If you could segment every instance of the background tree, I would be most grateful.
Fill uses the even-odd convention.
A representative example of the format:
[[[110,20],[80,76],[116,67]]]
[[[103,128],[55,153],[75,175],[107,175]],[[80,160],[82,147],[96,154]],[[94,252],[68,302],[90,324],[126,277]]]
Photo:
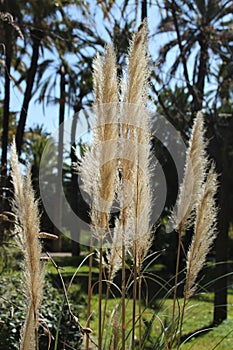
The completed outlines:
[[[11,46],[8,51],[9,59],[13,47],[14,55],[4,66],[9,68],[10,75],[4,71],[2,76],[5,84],[5,109],[9,111],[10,91],[8,94],[10,83],[17,80],[17,85],[22,91],[22,107],[18,122],[17,133],[18,150],[24,150],[23,140],[27,141],[28,134],[24,134],[29,104],[36,93],[39,102],[44,103],[45,111],[48,103],[54,103],[60,110],[60,123],[64,116],[64,108],[77,112],[92,102],[92,87],[91,75],[92,59],[96,51],[101,51],[106,41],[112,40],[119,49],[117,58],[119,72],[124,69],[128,38],[141,18],[149,16],[149,27],[156,17],[159,22],[157,33],[151,32],[151,44],[155,39],[159,50],[158,58],[151,50],[151,66],[155,68],[151,82],[151,96],[155,101],[155,109],[167,118],[181,134],[184,140],[188,139],[193,118],[199,108],[204,111],[210,141],[209,153],[215,158],[220,176],[220,184],[218,197],[220,209],[219,216],[219,234],[215,247],[217,265],[215,291],[215,307],[214,322],[219,323],[226,317],[227,293],[226,264],[220,263],[227,260],[227,238],[229,225],[232,220],[232,206],[227,204],[233,202],[231,173],[233,169],[232,162],[233,147],[232,142],[232,74],[233,70],[232,61],[233,44],[232,29],[232,3],[228,0],[215,1],[211,0],[157,0],[156,5],[151,1],[89,1],[85,2],[74,0],[56,2],[52,1],[39,2],[35,0],[20,2],[11,0],[1,2],[1,9],[9,10],[13,17],[14,23],[20,25],[24,38],[24,45],[16,38],[18,31],[11,26]],[[3,138],[2,165],[7,151],[6,150],[9,120],[5,116],[2,120]],[[159,157],[165,161],[163,165],[168,171],[174,168],[168,161],[169,157],[163,147],[157,143]],[[71,164],[78,161],[74,151],[77,141],[72,136],[71,153]],[[69,180],[74,188],[77,183],[77,175],[73,166]],[[164,216],[174,201],[175,189],[167,201]],[[78,210],[77,192],[72,200],[74,210]],[[74,136],[78,120],[74,118],[72,132]],[[100,25],[105,35],[98,35]],[[99,16],[98,23],[93,19],[97,12]],[[5,63],[4,50],[0,60]],[[172,171],[167,179],[171,178]]]
[[[21,10],[24,14],[24,18],[28,18],[28,22],[24,21],[25,43],[27,45],[30,39],[31,51],[31,59],[30,64],[28,69],[25,73],[26,86],[21,110],[16,134],[16,139],[17,151],[20,157],[22,147],[24,130],[26,123],[27,114],[30,101],[32,97],[33,86],[37,70],[38,63],[39,57],[39,51],[42,43],[48,46],[49,42],[49,32],[48,27],[49,19],[53,19],[56,20],[57,8],[55,3],[50,2],[46,2],[39,3],[36,1],[25,2],[25,5]],[[18,84],[23,80],[21,78]]]
[[[93,54],[87,53],[86,46],[93,47],[96,45],[100,45],[104,46],[104,41],[89,28],[79,21],[70,20],[68,25],[59,32],[62,34],[63,40],[59,37],[54,40],[55,52],[54,58],[44,60],[38,67],[38,71],[36,85],[39,92],[39,96],[38,101],[43,103],[44,107],[49,104],[59,104],[59,133],[58,150],[57,173],[57,203],[55,215],[58,226],[62,227],[62,215],[61,188],[62,184],[59,179],[63,178],[63,140],[65,112],[66,107],[70,108],[77,114],[84,106],[89,104],[89,98],[92,88],[91,75]],[[54,242],[53,250],[57,251],[61,251],[61,240],[59,239]],[[77,118],[74,117],[74,121],[72,127],[73,133],[75,134]],[[76,248],[76,252],[79,253],[79,248],[77,244],[73,243]],[[74,196],[76,191],[71,191],[69,196]],[[75,232],[75,238],[74,242],[78,240],[77,232]],[[75,174],[72,174],[71,181],[74,181]],[[71,148],[75,147],[75,143],[73,140]],[[71,157],[74,157],[73,151],[71,150]],[[55,232],[59,235],[59,231],[55,228]],[[73,232],[71,232],[72,239],[74,237]],[[78,211],[73,206],[72,210]],[[76,183],[74,189],[79,185]],[[71,158],[71,163],[75,160]],[[66,59],[68,55],[69,61]],[[45,74],[48,70],[49,74]],[[74,204],[75,200],[71,202]]]
[[[14,54],[16,43],[17,36],[23,37],[22,33],[20,29],[15,23],[12,14],[9,12],[13,7],[16,12],[18,12],[18,4],[14,0],[10,5],[8,1],[3,1],[0,6],[0,29],[2,33],[2,41],[0,42],[1,48],[1,58],[0,58],[3,69],[2,73],[4,80],[4,94],[3,105],[1,119],[2,130],[1,135],[1,143],[2,149],[1,158],[0,181],[0,194],[2,199],[1,208],[7,208],[8,204],[6,200],[7,194],[7,189],[9,185],[7,179],[7,157],[9,138],[9,129],[12,124],[12,113],[10,113],[10,94],[11,72],[12,63],[14,60]]]
[[[206,115],[206,122],[208,126],[210,143],[210,151],[215,159],[220,176],[219,179],[220,183],[218,197],[220,210],[218,219],[219,225],[219,233],[215,244],[216,264],[215,305],[214,322],[219,323],[227,317],[227,253],[227,241],[230,219],[227,205],[231,191],[229,187],[232,164],[232,156],[229,152],[232,142],[232,108],[227,118],[222,119],[220,104],[215,102],[222,98],[218,87],[227,84],[227,80],[223,84],[224,76],[229,76],[229,59],[232,55],[232,32],[230,28],[232,21],[230,15],[232,11],[232,5],[230,1],[179,1],[157,1],[162,18],[158,28],[158,34],[170,33],[170,38],[160,49],[159,61],[160,83],[163,87],[169,84],[171,88],[175,81],[179,82],[178,86],[183,88],[190,100],[191,112],[187,117],[187,105],[179,105],[175,116],[170,113],[170,107],[159,92],[156,83],[154,87],[154,91],[165,114],[177,129],[181,131],[183,136],[187,135],[193,117],[198,110],[203,109]],[[166,79],[163,73],[167,69]],[[227,96],[229,97],[229,90]]]

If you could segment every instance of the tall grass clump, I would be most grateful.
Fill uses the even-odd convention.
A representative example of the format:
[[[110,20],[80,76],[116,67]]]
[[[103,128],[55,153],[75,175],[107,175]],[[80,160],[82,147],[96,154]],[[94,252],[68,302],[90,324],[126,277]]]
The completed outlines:
[[[143,22],[131,40],[127,57],[127,66],[121,79],[117,77],[116,55],[113,46],[107,45],[103,56],[97,55],[93,65],[94,101],[93,107],[95,118],[92,146],[86,152],[80,167],[80,173],[83,183],[83,187],[90,197],[91,207],[90,211],[92,236],[89,243],[97,245],[97,258],[99,266],[98,291],[98,349],[141,349],[145,347],[145,341],[143,333],[144,324],[143,320],[145,309],[141,306],[146,303],[142,298],[143,282],[146,289],[146,279],[143,268],[143,264],[150,250],[153,238],[150,223],[151,219],[152,201],[150,150],[151,124],[150,113],[145,109],[148,97],[149,59],[147,52],[148,34],[146,22]],[[176,207],[173,211],[174,228],[178,238],[176,270],[173,291],[173,307],[168,326],[157,316],[162,328],[161,342],[164,349],[180,348],[186,304],[195,291],[197,278],[216,235],[216,221],[217,211],[215,201],[217,186],[217,177],[214,166],[207,157],[203,114],[199,112],[194,121],[186,157],[186,162],[183,181],[180,188]],[[181,254],[182,250],[186,259],[186,275],[184,283],[184,295],[178,318],[176,316]],[[90,261],[88,311],[87,317],[89,323],[91,316],[91,299],[94,286],[91,282],[92,261]],[[193,239],[186,253],[182,241],[188,228],[193,228]],[[107,312],[110,296],[114,296],[116,292],[120,294],[120,300],[116,300],[116,304],[109,317]],[[126,310],[130,298],[132,301],[130,320],[126,320]],[[114,282],[115,274],[121,270],[121,283],[120,287]],[[89,339],[84,348],[89,350]],[[107,286],[104,294],[103,285]],[[110,328],[111,332],[105,330]]]
[[[133,300],[131,338],[132,347],[134,349],[137,299],[139,306],[139,313],[141,313],[141,289],[142,281],[140,275],[142,264],[152,243],[150,224],[151,196],[149,163],[150,159],[149,143],[150,139],[150,126],[149,113],[145,110],[148,94],[147,90],[149,74],[147,48],[147,26],[144,22],[132,39],[127,57],[127,71],[119,84],[117,73],[116,59],[113,47],[108,45],[102,58],[97,54],[93,67],[94,94],[95,98],[94,105],[95,121],[93,145],[86,153],[82,163],[80,171],[85,190],[91,198],[91,226],[93,237],[98,243],[99,278],[98,341],[98,349],[102,348],[108,298],[111,288],[116,288],[113,281],[118,270],[122,270],[121,293],[121,327],[118,323],[118,330],[121,329],[121,338],[118,332],[114,331],[112,343],[125,349],[126,336],[125,311],[126,290],[129,291],[129,285],[133,286]],[[131,269],[132,283],[126,281],[125,270],[126,257],[132,262]],[[104,307],[102,307],[102,284],[103,272],[106,276],[107,291],[105,297]],[[114,228],[110,227],[111,212],[115,210],[119,215],[115,215]],[[116,308],[114,316],[114,330],[119,320],[119,308]]]
[[[132,260],[133,264],[133,302],[132,325],[132,348],[134,348],[135,336],[136,312],[136,301],[138,298],[139,326],[139,347],[141,347],[142,337],[141,331],[142,327],[141,291],[142,283],[141,272],[142,264],[151,246],[152,239],[150,223],[150,219],[152,200],[152,193],[150,177],[151,172],[150,165],[150,154],[149,145],[151,132],[150,131],[150,116],[146,109],[146,104],[148,97],[148,81],[150,73],[148,66],[149,59],[147,54],[148,36],[147,26],[143,23],[136,34],[131,41],[127,59],[128,61],[126,78],[122,81],[123,101],[123,110],[121,122],[122,128],[122,136],[131,147],[128,148],[132,162],[128,161],[127,153],[125,159],[122,155],[121,163],[123,175],[123,179],[129,182],[132,187],[132,198],[129,205],[123,205],[122,216],[122,223],[124,235],[124,242]],[[124,180],[121,187],[124,194]]]
[[[23,326],[21,330],[20,350],[39,350],[38,336],[39,316],[39,308],[42,302],[44,278],[44,264],[40,261],[42,249],[41,244],[39,239],[40,235],[40,218],[38,210],[38,203],[35,197],[31,181],[31,176],[29,167],[27,167],[27,171],[25,176],[22,176],[19,165],[16,150],[15,141],[12,145],[11,162],[11,174],[14,193],[14,198],[12,204],[12,208],[16,218],[16,222],[15,229],[17,233],[16,237],[17,243],[23,255],[23,263],[22,261],[23,273],[22,286],[24,290],[27,300],[26,318]]]

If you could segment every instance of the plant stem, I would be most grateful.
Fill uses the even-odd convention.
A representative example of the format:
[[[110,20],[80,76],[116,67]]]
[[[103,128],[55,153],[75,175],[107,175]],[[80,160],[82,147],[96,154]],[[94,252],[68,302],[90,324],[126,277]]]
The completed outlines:
[[[106,313],[108,300],[109,296],[110,286],[111,286],[110,282],[107,282],[107,288],[105,298],[105,300],[103,314],[102,329],[102,335],[104,331],[105,323]],[[107,338],[107,335],[106,336]],[[106,340],[105,341],[106,343]]]
[[[135,330],[136,312],[136,307],[137,289],[137,256],[136,252],[137,252],[136,242],[134,242],[134,254],[133,273],[133,302],[132,321],[132,345],[131,349],[134,350],[135,344]]]
[[[171,328],[170,341],[170,349],[172,349],[172,347],[174,339],[173,334],[174,330],[175,316],[175,310],[177,295],[178,281],[179,269],[180,261],[181,245],[182,241],[181,243],[182,232],[180,229],[178,232],[178,239],[177,256],[176,265],[175,280],[173,297],[173,301],[172,318]]]
[[[125,350],[125,315],[126,311],[125,304],[125,293],[126,289],[125,280],[125,246],[123,242],[122,245],[122,350]]]
[[[182,329],[184,317],[186,304],[188,299],[187,289],[188,291],[190,288],[190,268],[189,266],[186,277],[186,281],[184,289],[184,295],[182,308],[181,312],[179,328],[178,344],[178,348],[179,348],[182,335]]]
[[[92,236],[90,239],[90,250],[89,265],[88,282],[88,296],[87,313],[87,322],[86,326],[89,327],[90,325],[91,306],[92,290],[91,291],[92,284],[92,273],[93,257]],[[86,350],[90,349],[89,348],[89,338],[87,335],[86,340]]]
[[[102,277],[103,265],[102,267],[103,254],[102,241],[101,239],[99,253],[100,253],[99,272],[99,294],[98,313],[98,349],[101,350],[102,350]]]
[[[35,343],[36,347],[35,350],[39,350],[39,341],[38,332],[38,328],[35,328],[35,339],[36,345]]]
[[[143,349],[142,348],[142,315],[141,298],[141,294],[142,282],[142,278],[140,273],[139,277],[138,290],[138,299],[139,315],[139,350]]]
[[[187,300],[186,296],[186,292],[185,294],[182,307],[180,319],[179,328],[179,334],[178,338],[177,347],[179,350],[182,334],[182,329],[184,317],[186,304]]]

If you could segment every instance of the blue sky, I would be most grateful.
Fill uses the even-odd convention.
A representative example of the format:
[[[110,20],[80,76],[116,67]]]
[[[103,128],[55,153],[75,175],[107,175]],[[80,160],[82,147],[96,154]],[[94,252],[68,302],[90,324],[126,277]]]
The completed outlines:
[[[33,98],[30,103],[28,113],[26,128],[34,126],[38,124],[43,124],[45,129],[49,132],[53,133],[58,126],[58,105],[46,105],[44,112],[42,105],[35,102],[38,97],[37,93]],[[92,9],[93,17],[86,21],[93,29],[94,21],[96,24],[96,29],[102,38],[104,38],[107,42],[111,41],[103,25],[103,18],[102,11],[96,7]],[[22,103],[23,97],[22,91],[24,91],[25,85],[26,84],[22,84],[22,89],[21,93],[18,88],[14,86],[14,83],[12,82],[10,107],[11,111],[21,112],[20,111]],[[158,14],[154,6],[148,11],[148,15],[149,28],[151,32],[155,32],[156,28],[157,22],[155,18]],[[130,1],[128,9],[129,13],[129,17],[135,15],[133,14],[134,8],[133,1]],[[151,53],[154,57],[154,53],[158,50],[157,44],[153,42],[150,46]],[[116,18],[120,18],[120,13],[116,5],[113,9],[112,13]],[[40,61],[42,61],[46,58],[50,58],[52,55],[45,50],[43,57],[41,53]],[[73,111],[66,106],[66,118],[72,117]],[[76,10],[74,12],[72,8],[72,13],[75,13],[75,18],[80,18],[81,14]],[[140,23],[140,10],[138,13],[138,18],[137,22]],[[118,1],[119,6],[123,1]],[[2,95],[3,97],[3,91],[1,91]],[[14,76],[18,76],[15,73]]]
[[[30,103],[28,113],[26,128],[34,126],[38,124],[43,124],[46,131],[53,133],[58,127],[58,121],[59,105],[46,105],[44,112],[43,109],[42,104],[34,103],[38,97],[37,93]],[[102,38],[103,38],[109,43],[110,39],[106,31],[103,24],[103,15],[101,10],[96,7],[92,7],[93,16],[85,20],[88,25],[92,27],[95,25],[95,29]],[[150,39],[149,46],[149,52],[153,58],[157,57],[159,49],[167,40],[172,38],[166,33]],[[158,9],[154,4],[148,9],[148,23],[150,35],[156,33],[157,26],[160,20],[160,15]],[[12,111],[20,111],[22,103],[23,95],[12,83],[12,89],[10,105]],[[129,18],[134,16],[134,1],[129,1],[128,12]],[[164,68],[163,74],[167,75],[169,68],[169,59],[173,55],[175,55],[175,50],[171,51],[168,56],[168,64]],[[119,19],[121,16],[118,6],[115,5],[112,12],[113,16]],[[74,18],[80,19],[81,13],[75,9],[71,8],[71,13]],[[73,110],[66,106],[66,110],[65,117],[66,119],[73,116]],[[40,61],[42,61],[46,58],[51,58],[51,53],[45,50],[44,56],[41,55]],[[189,63],[189,69],[191,75],[193,64],[193,60],[191,59]],[[177,78],[176,82],[182,82],[183,76],[182,72]],[[139,8],[137,19],[137,24],[140,25],[140,10]],[[123,1],[117,1],[118,5],[122,4]],[[25,85],[22,85],[23,92]],[[112,27],[110,23],[108,27]]]

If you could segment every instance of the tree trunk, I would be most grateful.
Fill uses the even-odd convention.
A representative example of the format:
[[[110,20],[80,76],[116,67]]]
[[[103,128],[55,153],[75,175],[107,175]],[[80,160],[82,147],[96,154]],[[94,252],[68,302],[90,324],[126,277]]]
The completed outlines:
[[[4,86],[4,97],[3,114],[2,129],[3,127],[2,136],[2,153],[1,158],[0,181],[0,194],[1,200],[0,209],[1,211],[5,210],[9,210],[9,195],[10,193],[8,189],[10,187],[9,180],[7,177],[7,155],[8,147],[9,139],[8,141],[9,130],[10,108],[10,80],[11,82],[10,74],[12,58],[13,33],[13,29],[9,23],[5,23],[4,30],[4,41],[3,41],[5,49]],[[8,7],[6,2],[5,7],[8,12]]]
[[[229,183],[230,178],[228,157],[228,148],[229,136],[226,130],[221,141],[221,146],[219,142],[218,143],[217,156],[216,160],[217,164],[217,170],[220,175],[219,180],[218,202],[219,206],[218,225],[218,235],[215,243],[216,261],[215,277],[214,290],[215,295],[214,300],[214,324],[219,324],[227,318],[227,277],[228,269],[227,265],[228,257],[228,242],[229,220],[229,196],[230,192]]]
[[[64,124],[65,108],[65,83],[66,85],[65,76],[65,70],[63,64],[60,68],[60,93],[59,116],[59,129],[58,152],[57,173],[56,196],[57,200],[56,201],[55,213],[54,214],[55,219],[55,223],[60,229],[62,226],[62,197],[61,195],[63,183],[63,153],[64,131],[64,127],[63,122]],[[54,234],[58,235],[58,239],[53,241],[53,250],[59,252],[60,252],[62,248],[61,237],[61,233],[55,225],[54,230]]]
[[[219,200],[220,207],[218,227],[218,236],[216,240],[215,248],[216,256],[216,263],[215,276],[216,280],[214,286],[214,324],[219,324],[227,318],[227,275],[228,271],[227,264],[228,256],[227,258],[228,244],[228,237],[229,223],[226,217],[227,194],[225,192],[224,188],[220,190],[220,202]],[[221,182],[221,186],[224,186],[224,181],[222,177]]]
[[[32,96],[32,91],[35,78],[37,70],[39,55],[39,49],[41,41],[43,37],[43,35],[42,31],[38,30],[34,30],[31,32],[33,41],[32,50],[32,55],[30,67],[28,71],[26,85],[26,90],[25,90],[23,103],[21,111],[18,125],[16,133],[16,144],[18,155],[20,156],[22,148],[24,131],[25,127],[29,104]]]
[[[200,57],[198,71],[198,75],[196,85],[195,83],[196,88],[195,90],[197,93],[196,97],[194,101],[195,111],[198,111],[202,109],[204,92],[205,82],[205,78],[208,76],[207,71],[208,51],[208,45],[205,40],[204,34],[203,33],[199,41],[200,48]]]
[[[71,162],[71,184],[72,188],[71,195],[71,207],[75,214],[77,215],[78,210],[77,206],[78,202],[78,190],[77,192],[78,184],[78,178],[77,169],[75,169],[74,164],[78,162],[78,159],[76,153],[76,146],[75,137],[77,124],[78,114],[79,111],[76,111],[72,121],[71,140],[71,150],[70,154]],[[79,256],[80,254],[80,229],[78,226],[77,228],[71,227],[72,249],[72,255],[75,256]]]
[[[3,123],[2,146],[2,157],[1,161],[2,169],[2,173],[3,177],[7,175],[7,155],[8,139],[9,125],[9,121],[10,93],[10,75],[12,56],[12,28],[8,25],[6,25],[5,36],[7,39],[5,43],[5,51],[6,55],[5,66],[5,71],[4,96],[3,119]]]
[[[147,0],[142,0],[141,7],[141,21],[143,21],[146,17],[147,19]]]

